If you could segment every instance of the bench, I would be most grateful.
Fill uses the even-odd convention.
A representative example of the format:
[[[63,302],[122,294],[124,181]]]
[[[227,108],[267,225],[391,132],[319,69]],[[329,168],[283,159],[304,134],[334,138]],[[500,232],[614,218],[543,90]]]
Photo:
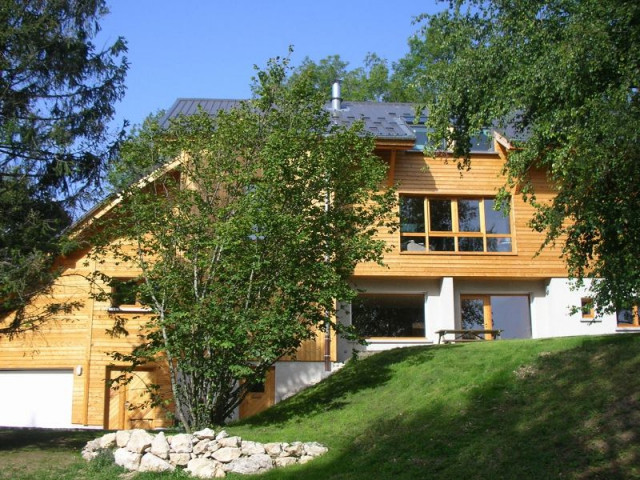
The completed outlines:
[[[464,343],[482,341],[492,339],[499,339],[502,331],[498,329],[445,329],[434,332],[439,335],[438,344],[442,343],[446,344],[453,343]],[[446,338],[446,335],[453,335],[453,338]]]

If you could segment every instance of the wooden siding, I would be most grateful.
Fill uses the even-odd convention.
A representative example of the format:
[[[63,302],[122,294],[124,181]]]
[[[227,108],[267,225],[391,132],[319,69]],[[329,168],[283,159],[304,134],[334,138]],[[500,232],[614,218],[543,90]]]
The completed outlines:
[[[116,401],[106,383],[112,372],[123,366],[115,364],[109,354],[114,351],[129,352],[137,340],[136,334],[146,314],[118,314],[127,318],[128,337],[114,339],[105,332],[113,326],[114,313],[109,312],[109,302],[91,299],[89,293],[93,287],[86,278],[96,266],[87,256],[87,252],[79,252],[73,256],[61,259],[59,265],[65,269],[50,294],[34,300],[33,308],[40,308],[49,302],[79,301],[82,305],[69,315],[60,314],[40,330],[12,340],[0,336],[0,369],[74,369],[72,423],[102,427],[123,420],[122,412],[115,413],[110,405],[122,405],[122,396]],[[558,249],[547,249],[535,257],[543,238],[527,226],[534,210],[514,194],[512,205],[512,225],[513,253],[400,253],[400,232],[380,235],[394,248],[386,257],[387,268],[365,263],[357,267],[355,277],[390,277],[412,279],[440,278],[446,276],[466,278],[537,279],[566,276],[566,271]],[[498,155],[484,155],[473,158],[470,171],[459,171],[454,162],[445,163],[442,159],[425,159],[421,153],[400,150],[384,154],[394,168],[391,174],[401,193],[425,195],[493,197],[504,181],[501,175],[502,161]],[[324,333],[320,331],[315,338],[304,343],[295,356],[284,360],[322,362],[324,354]],[[138,272],[108,258],[99,267],[101,271],[116,277],[134,277]],[[544,174],[538,171],[534,176],[539,200],[551,199],[552,193],[546,186]],[[162,388],[169,388],[165,365],[150,366]],[[168,425],[167,417],[154,411],[153,426]],[[332,332],[331,345],[331,361],[337,359],[337,340]]]
[[[78,302],[82,304],[71,313],[58,315],[36,332],[31,332],[10,340],[0,336],[0,369],[58,369],[65,368],[74,370],[72,423],[102,427],[105,423],[106,395],[108,390],[106,381],[109,377],[109,369],[115,366],[109,353],[114,351],[129,352],[137,340],[136,334],[145,315],[126,314],[128,318],[127,327],[131,335],[123,338],[113,338],[105,331],[113,327],[114,315],[108,311],[109,302],[91,299],[90,292],[97,287],[86,278],[95,268],[94,262],[88,259],[85,252],[80,252],[72,257],[62,259],[58,264],[66,268],[53,287],[50,294],[41,296],[34,300],[32,309],[42,309],[47,303]],[[108,261],[99,268],[107,273],[126,277],[137,273]],[[166,374],[159,374],[159,384],[166,390],[168,383]],[[155,421],[156,426],[167,426],[166,416]]]
[[[122,425],[132,425],[138,414],[122,410],[124,402],[133,402],[128,389],[124,389],[120,392],[111,390],[106,381],[124,366],[112,360],[111,352],[129,353],[138,340],[137,335],[148,314],[142,313],[109,312],[110,304],[108,300],[101,301],[91,298],[90,291],[102,288],[109,290],[107,285],[93,284],[86,278],[97,268],[111,276],[124,278],[137,276],[139,272],[109,258],[99,265],[87,258],[87,252],[79,252],[75,256],[62,259],[57,264],[65,269],[48,295],[39,297],[33,302],[33,309],[43,308],[46,304],[77,301],[82,304],[70,314],[60,314],[37,331],[10,340],[6,337],[0,337],[0,370],[65,369],[82,370],[80,375],[74,373],[72,416],[72,423],[83,425],[113,428]],[[320,332],[315,339],[304,342],[299,351],[291,360],[323,362],[324,348],[324,333]],[[168,394],[170,389],[166,364],[160,362],[144,369],[144,375],[152,375],[155,382]],[[171,425],[166,411],[155,409],[145,414],[144,418],[150,418],[154,428]],[[106,332],[113,327],[115,315],[124,318],[129,335],[124,337],[113,337]],[[336,359],[336,334],[332,334],[332,360]]]
[[[544,238],[542,234],[532,231],[528,224],[534,212],[533,207],[523,201],[520,195],[514,194],[512,198],[511,218],[512,232],[512,253],[400,252],[400,231],[390,234],[384,231],[379,235],[394,249],[385,258],[386,268],[370,263],[358,265],[354,276],[418,278],[463,277],[468,278],[478,277],[511,279],[563,277],[567,275],[566,268],[560,256],[560,248],[547,248],[537,255]],[[472,158],[470,170],[459,170],[454,160],[445,161],[441,158],[426,158],[421,152],[397,152],[394,164],[395,169],[391,174],[395,180],[399,194],[409,194],[457,198],[468,197],[494,197],[505,181],[501,173],[503,162],[497,154],[478,155]],[[532,174],[538,201],[549,201],[554,194],[547,185],[544,173],[539,171]]]

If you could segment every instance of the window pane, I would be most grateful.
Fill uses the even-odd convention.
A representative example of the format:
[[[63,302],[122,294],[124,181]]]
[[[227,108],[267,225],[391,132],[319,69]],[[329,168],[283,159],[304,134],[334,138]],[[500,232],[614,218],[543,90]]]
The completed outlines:
[[[484,303],[482,299],[461,299],[461,325],[463,329],[476,330],[481,330],[485,328],[484,315]]]
[[[121,305],[136,305],[137,301],[138,287],[138,281],[133,279],[129,280],[117,279],[111,280],[111,303],[112,307],[118,307]]]
[[[504,216],[503,211],[494,211],[495,200],[491,199],[485,199],[484,201],[486,233],[495,234],[510,234],[510,227],[509,216]]]
[[[424,337],[425,333],[424,322],[424,295],[406,295],[362,294],[352,303],[352,322],[360,334],[366,337]]]
[[[424,150],[427,143],[427,128],[423,125],[410,125],[416,138],[415,143],[413,148],[417,150]]]
[[[409,237],[405,236],[401,236],[401,251],[426,251],[425,244],[425,237],[414,237],[416,236]]]
[[[464,232],[481,232],[480,227],[479,200],[458,200],[458,213],[459,231]]]
[[[400,212],[401,232],[425,232],[424,198],[422,197],[400,196]]]
[[[620,324],[633,325],[634,323],[634,315],[632,310],[630,309],[625,309],[623,310],[618,310],[616,313],[617,319],[617,323]]]
[[[429,237],[429,251],[455,251],[454,237]]]
[[[489,152],[493,151],[493,137],[490,130],[486,129],[477,135],[470,138],[471,146],[471,151],[485,152]]]
[[[431,199],[429,202],[429,225],[431,231],[452,231],[451,200],[439,200]]]
[[[496,238],[487,238],[487,252],[512,252],[511,238],[507,237],[498,237]]]
[[[461,237],[458,239],[459,251],[474,252],[481,252],[484,250],[483,243],[483,239],[476,237]]]
[[[530,314],[529,297],[524,295],[516,296],[492,296],[491,300],[493,328],[503,330],[501,338],[505,339],[524,338],[531,338],[531,327]]]

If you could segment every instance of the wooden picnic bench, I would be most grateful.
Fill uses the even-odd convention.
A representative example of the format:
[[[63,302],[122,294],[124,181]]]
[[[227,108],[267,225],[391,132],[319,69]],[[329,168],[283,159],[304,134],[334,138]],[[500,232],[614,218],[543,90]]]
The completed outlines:
[[[443,329],[435,332],[439,335],[438,343],[445,343],[443,344],[456,343],[473,342],[491,339],[499,339],[502,330],[496,329]],[[453,338],[446,338],[446,335],[453,335]],[[490,339],[486,337],[490,335]]]

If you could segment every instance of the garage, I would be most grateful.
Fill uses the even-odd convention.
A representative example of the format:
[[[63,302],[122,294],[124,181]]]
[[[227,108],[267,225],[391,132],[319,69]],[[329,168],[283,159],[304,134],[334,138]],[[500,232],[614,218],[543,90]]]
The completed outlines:
[[[0,370],[0,426],[63,428],[72,426],[71,422],[73,389],[73,370]]]

